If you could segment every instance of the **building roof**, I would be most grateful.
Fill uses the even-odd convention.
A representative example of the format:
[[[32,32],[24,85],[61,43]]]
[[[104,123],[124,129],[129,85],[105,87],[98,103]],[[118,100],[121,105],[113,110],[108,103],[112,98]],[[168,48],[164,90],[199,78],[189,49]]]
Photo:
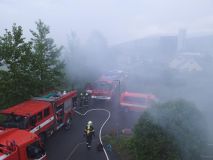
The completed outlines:
[[[169,67],[173,69],[175,69],[181,71],[189,72],[196,71],[202,71],[203,69],[197,61],[189,54],[187,55],[181,55],[177,57],[176,57],[169,63]]]
[[[50,102],[35,100],[29,100],[27,101],[26,101],[22,103],[18,104],[8,108],[1,111],[0,112],[1,113],[6,114],[10,114],[12,113],[16,115],[26,116],[33,115],[43,110],[51,105],[51,103]]]

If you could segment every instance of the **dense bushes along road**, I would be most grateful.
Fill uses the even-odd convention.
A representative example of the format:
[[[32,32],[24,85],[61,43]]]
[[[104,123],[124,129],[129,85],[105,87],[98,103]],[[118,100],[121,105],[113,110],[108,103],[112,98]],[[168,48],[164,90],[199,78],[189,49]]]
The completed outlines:
[[[196,108],[193,104],[183,100],[178,100],[156,105],[156,106],[149,109],[144,112],[141,116],[139,120],[134,129],[134,132],[132,136],[128,138],[126,137],[119,137],[119,139],[113,138],[110,141],[108,138],[108,142],[112,143],[114,148],[116,148],[121,154],[123,149],[125,152],[129,151],[128,155],[131,154],[130,159],[139,160],[187,160],[191,159],[196,160],[200,160],[201,158],[202,150],[207,143],[206,140],[206,124],[204,118],[200,112]],[[113,143],[114,140],[117,143]],[[124,157],[127,158],[127,156]]]

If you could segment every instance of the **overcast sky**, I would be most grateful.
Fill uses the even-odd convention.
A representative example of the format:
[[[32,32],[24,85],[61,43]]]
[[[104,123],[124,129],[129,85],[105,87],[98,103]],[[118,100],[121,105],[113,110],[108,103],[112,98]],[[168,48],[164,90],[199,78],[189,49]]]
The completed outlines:
[[[50,26],[51,31],[51,35],[55,38],[56,42],[65,45],[67,37],[71,30],[75,31],[81,40],[85,41],[92,30],[99,30],[107,39],[110,44],[114,44],[151,35],[166,34],[175,34],[180,28],[186,28],[189,33],[213,33],[213,0],[0,0],[0,33],[3,33],[5,28],[10,28],[14,22],[23,27],[26,35],[29,34],[28,30],[36,28],[34,22],[40,19]]]

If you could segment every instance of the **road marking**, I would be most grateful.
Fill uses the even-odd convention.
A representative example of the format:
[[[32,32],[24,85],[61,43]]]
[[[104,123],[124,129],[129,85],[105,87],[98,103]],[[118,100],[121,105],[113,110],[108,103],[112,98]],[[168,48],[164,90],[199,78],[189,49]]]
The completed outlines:
[[[47,158],[47,155],[46,154],[44,155],[38,159],[34,159],[37,160],[44,160],[42,159]]]
[[[72,156],[77,149],[80,145],[85,145],[86,143],[84,140],[83,142],[76,144],[76,145],[71,152],[66,160],[70,160]],[[101,137],[107,137],[105,136],[107,135],[103,136]],[[97,139],[96,139],[93,141],[97,141]],[[99,139],[98,138],[98,140],[99,140]]]
[[[103,149],[107,160],[109,160],[109,158],[103,144],[102,139],[102,135],[101,137],[102,131],[102,130],[105,125],[109,119],[111,115],[110,111],[109,111],[105,109],[89,109],[91,110],[87,110],[84,114],[79,112],[75,110],[75,112],[81,116],[85,116],[88,112],[95,111],[104,111],[108,113],[108,117],[107,118],[104,122],[100,129],[99,134],[99,138],[100,142],[103,146]],[[85,143],[86,142],[80,142],[82,143],[78,143],[74,148],[69,155],[66,160],[70,160],[71,157],[79,146]]]
[[[70,160],[72,156],[76,150],[80,145],[85,144],[85,142],[80,142],[82,143],[78,143],[71,152],[68,156],[66,160]]]

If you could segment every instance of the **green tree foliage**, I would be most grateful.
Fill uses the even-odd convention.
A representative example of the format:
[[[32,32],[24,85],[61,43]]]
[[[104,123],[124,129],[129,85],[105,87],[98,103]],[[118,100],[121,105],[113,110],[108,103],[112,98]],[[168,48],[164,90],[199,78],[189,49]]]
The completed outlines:
[[[24,37],[23,39],[23,33],[22,28],[21,26],[17,26],[14,24],[11,31],[6,30],[6,33],[2,36],[0,38],[0,59],[1,63],[0,76],[0,104],[2,105],[6,104],[8,105],[16,103],[21,101],[24,99],[28,98],[33,94],[33,90],[31,90],[31,85],[33,82],[33,80],[31,76],[32,70],[32,58],[33,56],[31,50],[32,43],[30,42],[26,42]]]
[[[130,142],[130,147],[132,151],[136,155],[136,159],[139,160],[187,160],[191,159],[196,160],[201,160],[200,156],[206,142],[206,136],[205,121],[201,113],[196,109],[194,105],[188,102],[181,100],[178,101],[170,102],[159,105],[148,110],[143,113],[139,120],[138,124],[135,126],[133,138]]]
[[[6,30],[6,33],[0,36],[0,97],[0,108],[6,107],[20,102],[31,97],[45,92],[50,89],[56,88],[61,86],[64,81],[64,64],[59,58],[61,51],[62,47],[58,48],[56,46],[53,39],[48,38],[49,31],[49,27],[39,20],[36,24],[37,26],[37,31],[31,31],[33,37],[31,41],[27,41],[23,36],[23,31],[21,26],[17,26],[14,24],[11,31]]]
[[[33,36],[32,40],[33,44],[34,61],[33,62],[35,78],[38,79],[37,84],[38,88],[40,92],[45,92],[46,90],[60,86],[64,81],[64,64],[59,58],[59,57],[61,53],[62,47],[58,48],[55,44],[53,39],[48,37],[49,31],[49,27],[46,25],[40,20],[36,22],[37,30],[38,31],[32,31],[31,29],[31,32]]]

